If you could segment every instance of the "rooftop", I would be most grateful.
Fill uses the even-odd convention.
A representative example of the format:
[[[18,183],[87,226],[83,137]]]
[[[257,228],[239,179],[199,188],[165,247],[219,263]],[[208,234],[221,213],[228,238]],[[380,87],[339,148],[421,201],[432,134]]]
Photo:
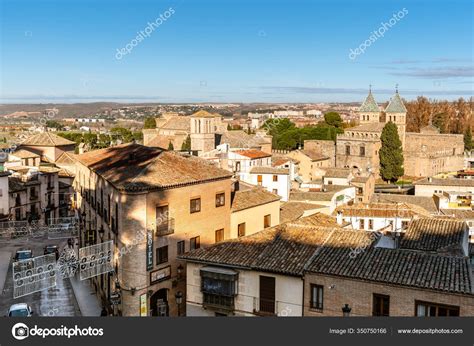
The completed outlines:
[[[350,128],[345,129],[345,132],[372,132],[381,133],[383,129],[386,124],[381,122],[377,122],[375,123],[367,123],[363,124]],[[358,139],[355,136],[354,139]]]
[[[193,156],[186,156],[170,151],[164,151],[160,149],[147,147],[132,143],[92,151],[76,156],[78,161],[104,178],[120,190],[130,192],[138,192],[150,190],[158,190],[230,178],[232,174],[206,161]]]
[[[239,211],[280,200],[280,196],[269,192],[261,187],[252,187],[250,188],[236,191],[233,197],[231,208],[231,212],[235,212]]]
[[[325,160],[329,159],[329,158],[318,152],[314,150],[308,150],[304,149],[299,151],[308,157],[313,161],[318,161]]]
[[[408,111],[407,110],[397,90],[395,94],[393,97],[392,97],[386,109],[385,110],[386,113],[405,113]]]
[[[267,174],[282,175],[286,175],[290,174],[288,169],[277,168],[273,167],[261,166],[255,166],[250,169],[250,173],[257,174]]]
[[[71,145],[75,145],[76,143],[50,132],[44,132],[32,136],[28,138],[19,145],[22,146],[58,146]]]
[[[440,212],[444,215],[454,217],[454,218],[467,220],[468,219],[474,219],[474,212],[473,210],[465,209],[441,209]]]
[[[359,111],[360,112],[380,112],[380,110],[370,90],[369,93],[362,105],[360,106]]]
[[[404,235],[400,244],[401,248],[426,251],[432,251],[439,252],[462,246],[464,235],[467,230],[467,225],[464,221],[446,218],[420,218],[410,222],[409,226]]]
[[[317,210],[322,208],[326,208],[326,206],[310,203],[290,201],[289,202],[285,202],[281,204],[280,209],[280,222],[283,223],[296,220],[303,216],[306,211],[313,210]]]
[[[447,178],[443,179],[444,178],[425,178],[412,183],[415,185],[423,185],[444,186],[459,186],[474,187],[474,179]]]
[[[12,155],[19,158],[36,158],[40,157],[40,155],[24,149],[20,149],[15,151],[10,155]]]
[[[260,150],[253,149],[249,149],[247,150],[240,150],[234,151],[234,153],[247,157],[251,159],[257,159],[271,157],[272,155],[268,153],[264,152]]]
[[[324,177],[327,178],[348,178],[351,173],[351,169],[347,168],[326,168],[325,171]]]
[[[371,202],[382,202],[407,203],[421,207],[433,214],[438,212],[435,202],[432,197],[417,196],[411,195],[395,194],[391,194],[375,193],[372,197]]]
[[[359,203],[352,205],[343,205],[338,207],[334,210],[333,215],[337,215],[338,212],[342,212],[342,216],[370,217],[385,218],[392,218],[396,217],[407,218],[411,218],[415,216],[430,216],[429,212],[418,206],[412,205],[405,203],[380,203],[372,202],[370,203]]]

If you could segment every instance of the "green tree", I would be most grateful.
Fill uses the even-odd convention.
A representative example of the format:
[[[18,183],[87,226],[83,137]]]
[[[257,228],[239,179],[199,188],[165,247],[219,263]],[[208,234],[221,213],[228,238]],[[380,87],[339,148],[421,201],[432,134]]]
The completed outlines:
[[[98,145],[97,135],[93,133],[85,133],[83,136],[84,142],[89,145],[90,149],[95,149],[99,146]]]
[[[445,133],[446,131],[446,114],[444,113],[438,113],[434,115],[432,119],[432,125],[439,129],[441,133]]]
[[[155,129],[156,127],[156,122],[154,117],[147,117],[144,121],[144,129]]]
[[[342,118],[341,118],[339,113],[335,112],[329,112],[325,114],[324,115],[324,121],[327,125],[340,129],[344,128],[343,127],[343,123]]]
[[[173,151],[174,149],[173,143],[170,141],[169,142],[168,149],[169,151]]]
[[[191,140],[190,135],[188,135],[185,140],[186,141],[183,141],[181,148],[181,150],[186,151],[190,151],[191,149]]]
[[[468,126],[468,128],[466,128],[464,135],[464,148],[466,151],[470,151],[473,149],[473,145],[472,138],[471,130]]]
[[[384,181],[396,182],[404,173],[403,163],[404,161],[401,141],[398,134],[397,126],[392,122],[388,122],[383,128],[381,136],[381,141],[382,145],[379,151],[380,169],[380,173]]]

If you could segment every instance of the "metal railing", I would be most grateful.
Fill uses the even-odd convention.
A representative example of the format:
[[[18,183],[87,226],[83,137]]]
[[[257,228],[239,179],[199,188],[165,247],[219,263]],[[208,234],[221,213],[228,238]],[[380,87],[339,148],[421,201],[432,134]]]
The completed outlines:
[[[276,315],[276,307],[277,303],[276,300],[272,300],[260,298],[258,297],[254,297],[254,313],[261,315],[267,316],[271,316]]]
[[[157,220],[156,231],[156,235],[159,236],[164,236],[175,233],[174,232],[175,225],[175,221],[174,218],[166,218],[168,219],[161,220]]]

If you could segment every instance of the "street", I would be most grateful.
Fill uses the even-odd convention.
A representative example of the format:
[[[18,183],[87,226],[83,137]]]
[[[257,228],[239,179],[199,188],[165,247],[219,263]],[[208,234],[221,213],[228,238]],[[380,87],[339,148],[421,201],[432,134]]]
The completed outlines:
[[[0,240],[0,289],[3,287],[1,294],[0,305],[0,316],[6,315],[10,306],[17,303],[26,303],[31,306],[34,316],[82,316],[75,296],[74,291],[69,279],[63,279],[59,274],[56,287],[48,289],[14,299],[13,294],[12,259],[18,249],[23,248],[32,249],[34,257],[43,255],[44,246],[49,245],[59,245],[60,252],[67,244],[67,239],[48,239],[46,235],[40,238],[23,238],[7,240]]]

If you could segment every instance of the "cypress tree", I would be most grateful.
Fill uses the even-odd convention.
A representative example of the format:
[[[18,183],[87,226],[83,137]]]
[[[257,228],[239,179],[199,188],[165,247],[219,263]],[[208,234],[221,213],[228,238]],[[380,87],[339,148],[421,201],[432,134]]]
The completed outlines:
[[[394,182],[404,174],[403,161],[404,163],[402,144],[398,134],[397,126],[392,122],[388,122],[382,130],[381,139],[382,146],[379,152],[380,168],[380,173],[383,180]]]

